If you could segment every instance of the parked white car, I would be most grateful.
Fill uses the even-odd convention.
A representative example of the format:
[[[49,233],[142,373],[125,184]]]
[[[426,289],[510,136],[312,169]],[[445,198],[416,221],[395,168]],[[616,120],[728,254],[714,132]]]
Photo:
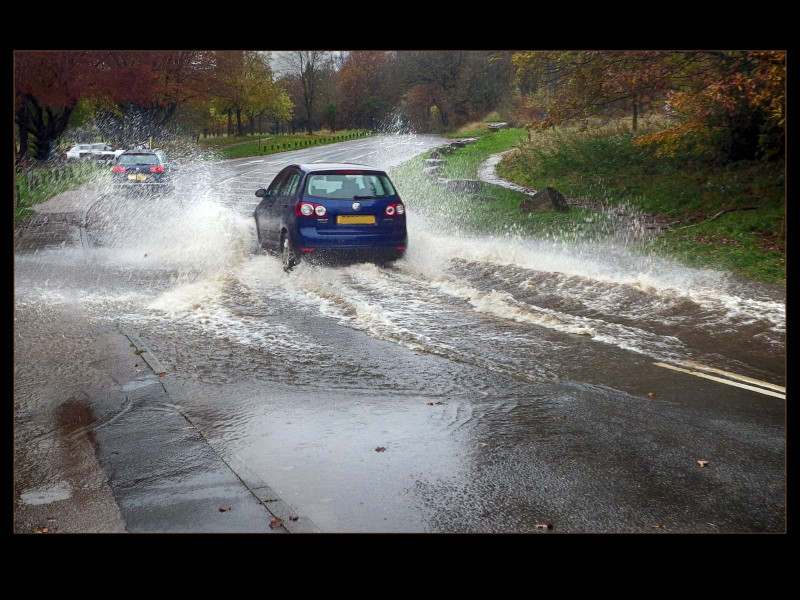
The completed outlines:
[[[102,161],[112,161],[119,157],[125,150],[123,149],[116,150],[108,144],[99,143],[93,144],[78,144],[69,149],[64,155],[64,159],[90,159]]]

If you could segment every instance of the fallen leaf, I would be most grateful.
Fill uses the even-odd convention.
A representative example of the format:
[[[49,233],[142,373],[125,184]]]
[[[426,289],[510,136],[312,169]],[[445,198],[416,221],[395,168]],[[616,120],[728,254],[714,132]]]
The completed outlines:
[[[160,377],[162,377],[166,376],[167,373],[165,372],[162,372],[158,373],[159,378]]]
[[[227,508],[219,508],[219,512],[226,512],[231,510],[231,508],[229,507]]]
[[[386,451],[386,448],[384,447],[379,447],[381,446],[377,447],[376,447],[375,451],[378,452],[382,452]]]
[[[650,526],[652,527],[650,528],[657,529],[666,529],[666,526],[661,524],[657,525]]]
[[[654,398],[658,396],[656,395],[658,394],[650,392],[652,393],[648,393],[648,396],[652,398]]]
[[[444,402],[438,401],[434,402],[426,402],[427,405],[432,406],[444,404],[442,403]]]
[[[708,465],[708,461],[706,460],[697,460],[697,464],[702,468],[704,468]]]
[[[289,517],[289,520],[293,522],[295,522],[299,520],[299,517],[297,516],[293,516],[295,517]]]
[[[51,530],[47,527],[40,527],[36,529],[33,531],[36,533],[49,533],[50,531]]]
[[[481,447],[485,447],[488,446],[488,443],[482,442],[480,443]]]
[[[270,522],[269,526],[273,529],[277,527],[280,527],[283,523],[282,519],[276,518]]]
[[[605,364],[605,362],[603,361],[596,361],[595,364],[596,365],[600,366]]]
[[[539,529],[553,530],[553,525],[551,524],[536,524],[535,528]]]

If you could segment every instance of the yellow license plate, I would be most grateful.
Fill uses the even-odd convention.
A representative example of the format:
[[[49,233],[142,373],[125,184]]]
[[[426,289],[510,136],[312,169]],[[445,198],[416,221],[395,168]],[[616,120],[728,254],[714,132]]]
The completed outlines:
[[[141,174],[130,174],[132,175],[128,175],[128,179],[131,180],[140,181],[144,181],[147,179],[147,175]]]
[[[342,225],[360,224],[364,224],[375,225],[375,215],[337,215],[337,224]]]

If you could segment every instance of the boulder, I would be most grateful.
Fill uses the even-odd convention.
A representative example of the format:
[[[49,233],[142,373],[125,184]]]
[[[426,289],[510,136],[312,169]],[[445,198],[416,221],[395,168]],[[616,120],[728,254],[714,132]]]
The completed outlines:
[[[445,185],[448,191],[454,193],[460,193],[479,194],[482,190],[482,183],[480,180],[458,179],[447,179]]]
[[[508,123],[502,122],[498,122],[500,123],[489,123],[487,128],[491,131],[497,131],[501,129],[504,129],[509,127]]]
[[[428,168],[423,169],[422,173],[428,177],[438,177],[441,171],[441,167],[439,166],[426,167]]]
[[[448,146],[444,146],[436,149],[439,154],[442,155],[448,155],[455,151],[455,148]]]
[[[564,196],[552,187],[546,187],[521,202],[520,209],[525,212],[563,211],[567,211],[568,207],[567,202]]]
[[[440,167],[445,165],[446,161],[445,160],[437,159],[425,159],[425,164],[429,167]]]
[[[450,143],[450,147],[458,149],[458,148],[462,148],[466,146],[466,145],[463,141],[457,140]]]

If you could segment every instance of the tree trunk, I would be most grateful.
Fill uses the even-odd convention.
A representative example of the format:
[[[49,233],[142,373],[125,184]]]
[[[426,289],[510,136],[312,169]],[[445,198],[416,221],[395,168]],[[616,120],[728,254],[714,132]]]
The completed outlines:
[[[237,135],[239,136],[243,135],[243,131],[241,114],[242,110],[237,108],[235,112],[236,112],[237,128]]]
[[[231,108],[226,110],[227,118],[227,133],[228,137],[233,135],[232,119],[232,112]]]
[[[29,131],[28,126],[28,114],[24,104],[16,113],[15,117],[18,127],[19,133],[19,137],[18,139],[20,148],[17,157],[21,158],[27,155],[29,146],[28,141],[28,135]]]
[[[638,122],[638,104],[637,99],[635,96],[632,103],[632,128],[634,132],[637,130]]]

